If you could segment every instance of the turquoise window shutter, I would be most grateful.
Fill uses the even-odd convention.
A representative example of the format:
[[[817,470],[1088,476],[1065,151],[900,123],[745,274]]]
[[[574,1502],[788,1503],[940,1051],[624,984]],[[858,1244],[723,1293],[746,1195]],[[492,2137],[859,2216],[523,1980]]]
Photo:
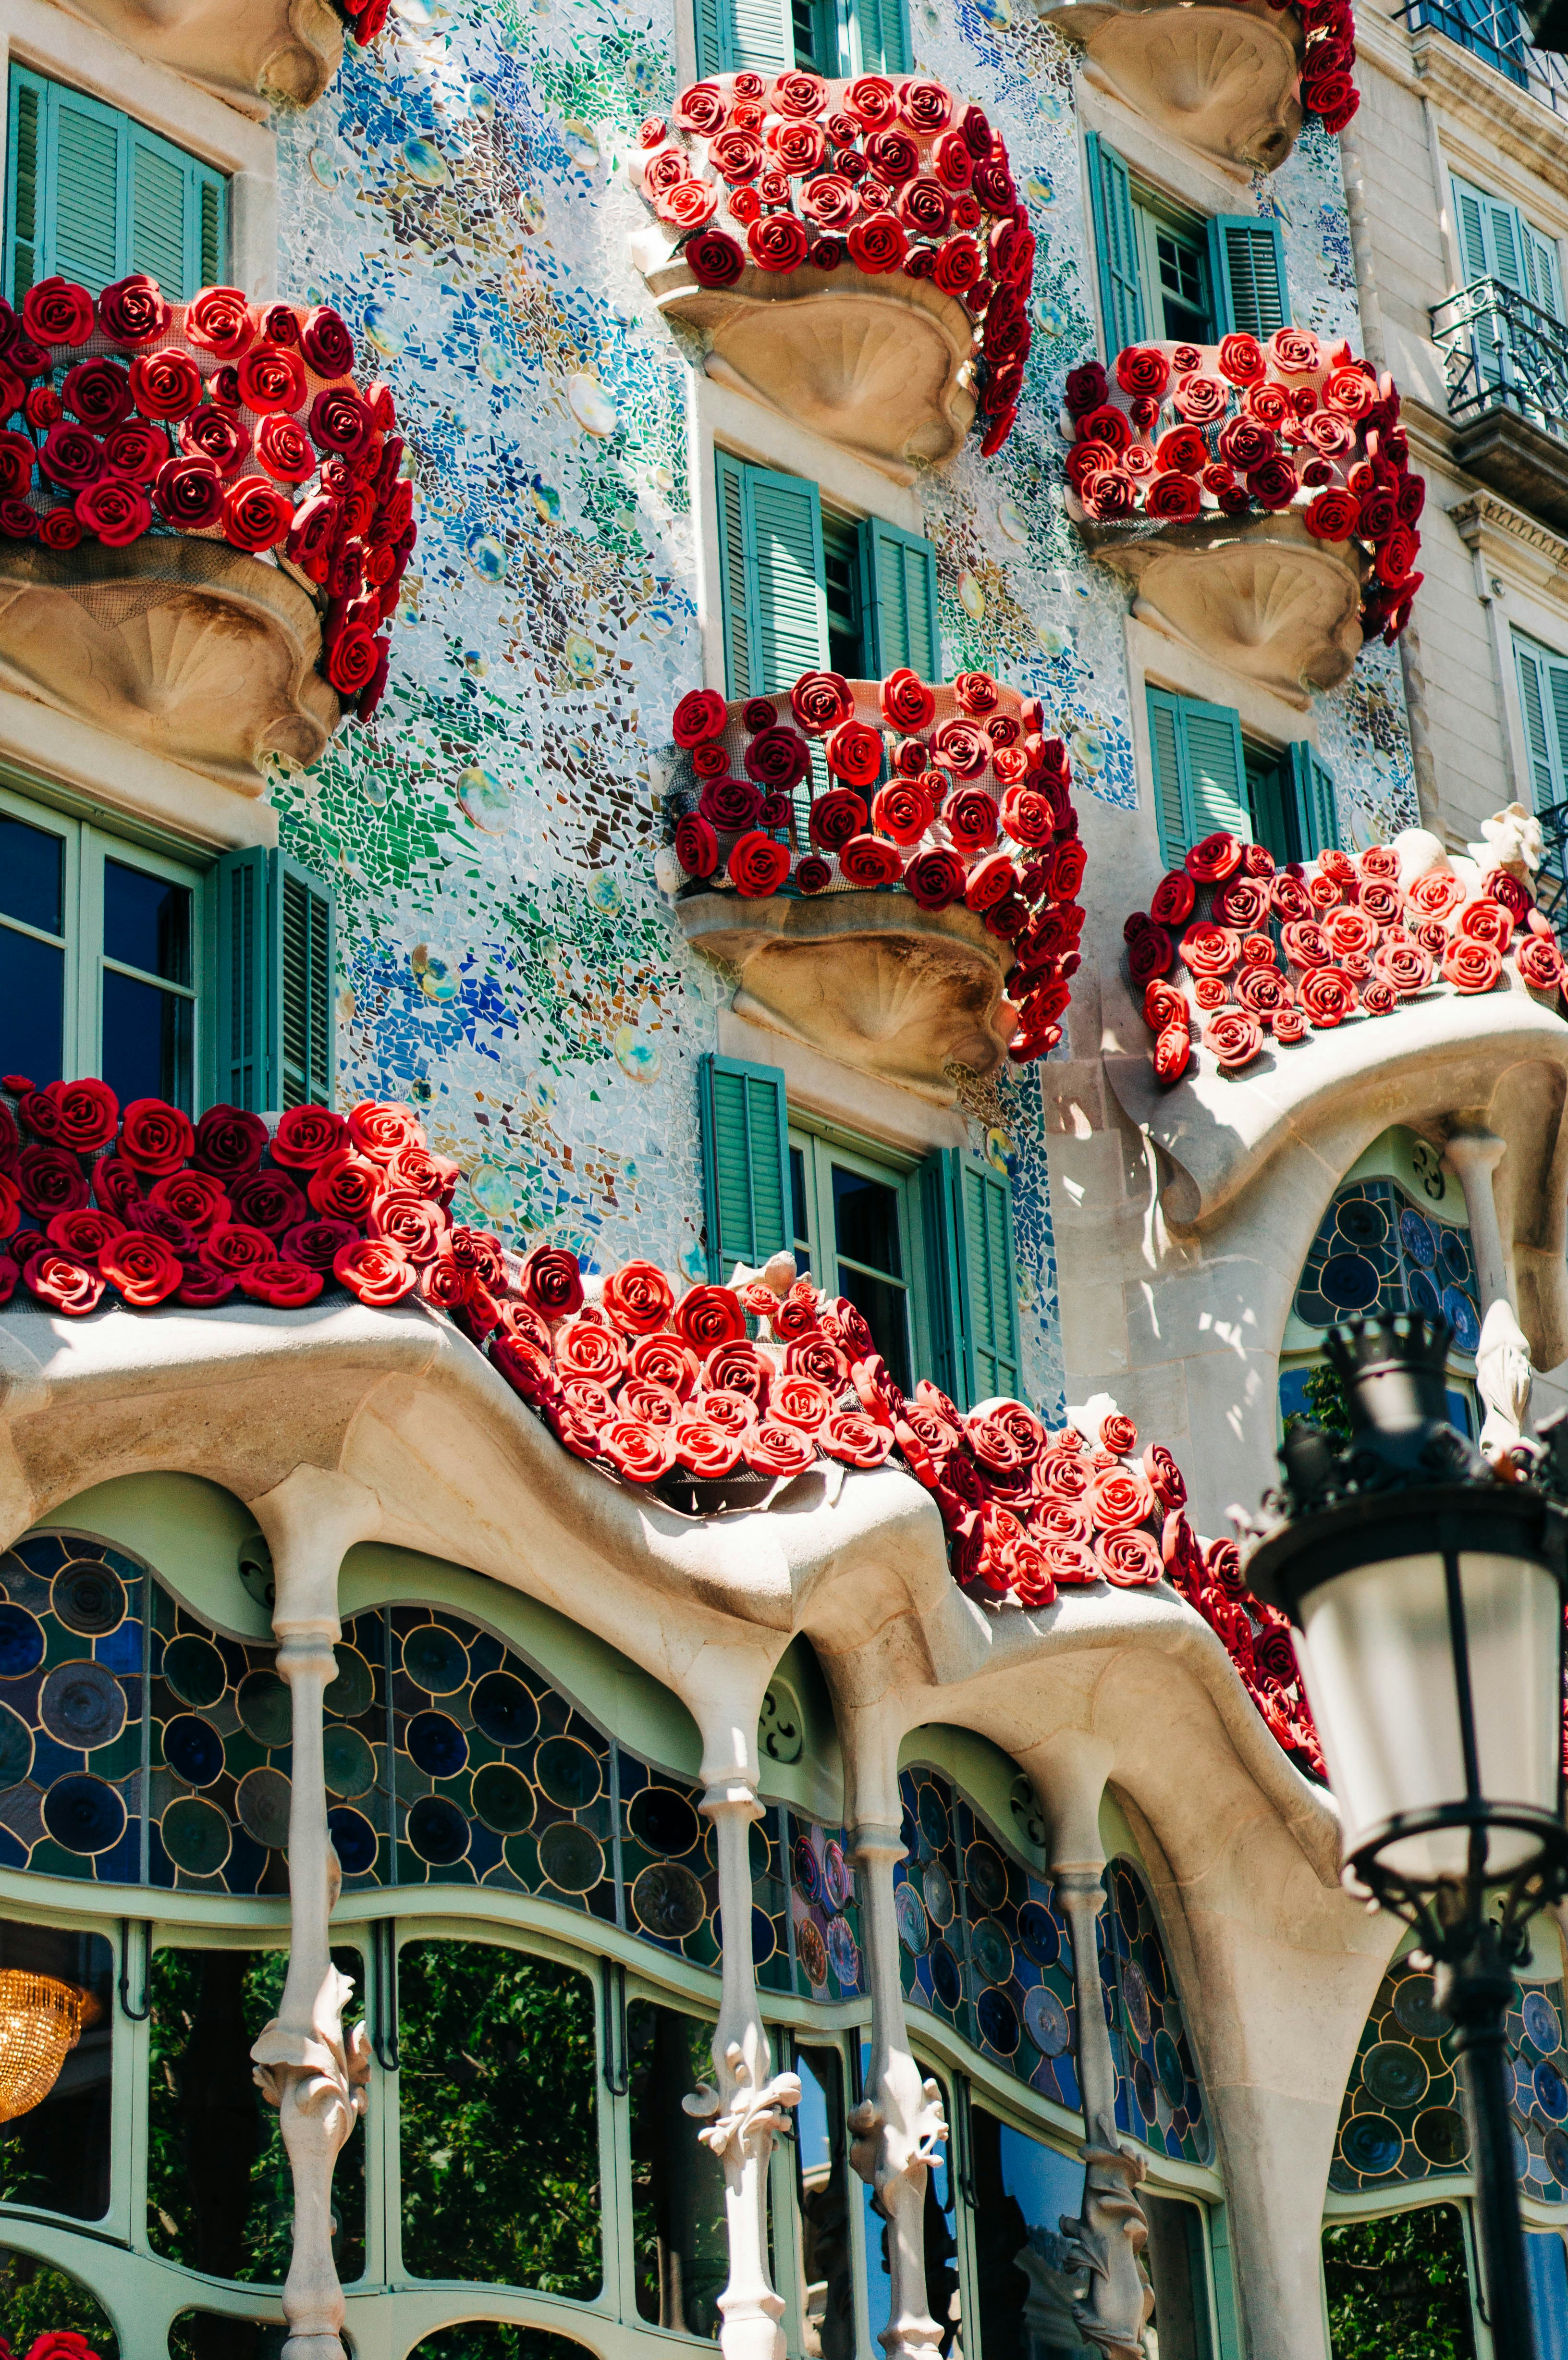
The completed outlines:
[[[752,466],[720,450],[716,458],[727,695],[733,698],[786,689],[804,672],[826,666],[828,645],[822,520],[818,487],[805,479]]]
[[[1189,796],[1184,791],[1182,734],[1180,710],[1181,700],[1168,692],[1149,684],[1147,694],[1156,821],[1161,858],[1168,870],[1180,867],[1194,840]]]
[[[702,1055],[699,1070],[700,1116],[707,1261],[711,1282],[725,1283],[737,1262],[756,1270],[793,1243],[785,1076],[782,1069],[709,1054]]]
[[[724,37],[727,10],[723,0],[697,0],[693,11],[697,75],[699,79],[707,79],[724,71]]]
[[[860,54],[859,71],[901,76],[912,71],[913,60],[905,0],[856,0],[855,12],[859,38]]]
[[[1281,231],[1278,220],[1250,216],[1218,216],[1209,223],[1211,274],[1218,333],[1245,333],[1264,340],[1290,321]]]
[[[928,683],[942,679],[938,615],[935,551],[929,541],[870,518],[862,528],[863,601],[867,621],[868,659],[873,675],[883,679],[894,670],[906,666]]]
[[[227,183],[223,175],[111,106],[16,66],[10,76],[10,150],[8,174],[7,294],[16,303],[38,279],[59,274],[93,291],[136,270],[150,273],[171,300],[188,300],[226,268]]]
[[[1085,143],[1097,269],[1107,364],[1125,347],[1144,339],[1144,305],[1138,259],[1138,245],[1128,170],[1123,159],[1097,133],[1088,133]]]
[[[1298,817],[1304,858],[1310,858],[1325,850],[1340,848],[1335,787],[1333,773],[1308,741],[1301,740],[1292,742],[1289,753],[1296,794]]]
[[[1568,661],[1515,634],[1513,642],[1534,810],[1541,812],[1568,797]]]
[[[964,1336],[959,1262],[955,1182],[956,1153],[953,1151],[936,1150],[919,1169],[920,1196],[923,1235],[926,1307],[933,1382],[953,1400],[965,1403]]]
[[[699,0],[698,44],[700,67],[703,74],[749,70],[771,76],[792,68],[796,62],[792,15],[789,0]]]
[[[959,1298],[963,1307],[963,1407],[996,1395],[1021,1397],[1018,1316],[1014,1276],[1016,1266],[1010,1191],[1006,1176],[957,1151],[946,1151],[951,1157]]]
[[[333,898],[320,880],[285,857],[280,862],[278,954],[282,1107],[311,1102],[332,1105],[335,1089],[335,925]]]
[[[217,1099],[257,1111],[272,1111],[305,1102],[332,1103],[335,1082],[335,915],[332,897],[320,880],[278,852],[254,848],[225,855],[218,861],[213,880],[216,961],[214,1092]]]
[[[755,692],[753,647],[755,555],[746,465],[721,449],[716,454],[721,581],[727,696],[744,698]]]

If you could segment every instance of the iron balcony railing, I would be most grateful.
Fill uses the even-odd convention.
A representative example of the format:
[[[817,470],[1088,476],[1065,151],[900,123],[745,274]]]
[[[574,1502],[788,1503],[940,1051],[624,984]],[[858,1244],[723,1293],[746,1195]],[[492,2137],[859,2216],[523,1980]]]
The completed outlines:
[[[1535,882],[1537,905],[1554,929],[1560,945],[1568,956],[1568,802],[1560,802],[1536,813],[1542,833],[1542,862]]]
[[[1450,417],[1462,424],[1499,407],[1512,410],[1563,439],[1568,440],[1568,328],[1522,293],[1491,278],[1475,280],[1431,311],[1433,337],[1443,355]]]
[[[1408,0],[1399,15],[1411,32],[1427,27],[1439,31],[1559,114],[1568,115],[1568,60],[1555,53],[1537,50],[1530,46],[1528,28],[1518,8],[1502,0]]]

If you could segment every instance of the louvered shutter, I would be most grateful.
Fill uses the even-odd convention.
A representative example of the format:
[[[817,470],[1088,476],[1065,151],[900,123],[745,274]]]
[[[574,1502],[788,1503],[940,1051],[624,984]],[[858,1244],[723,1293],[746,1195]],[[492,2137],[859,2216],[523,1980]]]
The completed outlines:
[[[1144,306],[1138,269],[1137,231],[1127,168],[1122,158],[1097,133],[1086,134],[1087,162],[1106,361],[1110,362],[1127,345],[1140,343],[1144,336]]]
[[[727,695],[738,699],[755,693],[752,632],[755,570],[746,465],[721,449],[716,454],[721,580]]]
[[[1185,699],[1180,700],[1185,748],[1185,767],[1194,842],[1218,831],[1250,840],[1251,829],[1246,786],[1245,759],[1237,714],[1232,709]]]
[[[1291,772],[1295,789],[1300,838],[1305,858],[1311,858],[1327,849],[1340,849],[1335,787],[1333,774],[1308,741],[1294,741],[1289,749]]]
[[[260,1113],[275,1107],[272,1045],[275,1033],[274,855],[260,847],[225,854],[218,862],[214,879],[217,978],[214,1094],[216,1100]]]
[[[1568,661],[1516,635],[1513,644],[1530,779],[1532,808],[1539,813],[1568,797]]]
[[[752,529],[751,610],[755,617],[751,645],[755,691],[765,693],[789,687],[802,672],[824,667],[829,654],[820,497],[817,486],[806,479],[748,466],[743,471]]]
[[[280,904],[278,949],[281,1102],[283,1108],[310,1102],[332,1105],[335,1090],[334,923],[332,898],[321,882],[288,858],[280,861]]]
[[[1169,692],[1149,684],[1147,697],[1155,811],[1160,854],[1167,869],[1179,868],[1194,840],[1189,798],[1184,791],[1180,699]]]
[[[39,257],[39,277],[60,275],[96,293],[121,275],[121,224],[125,210],[125,118],[110,108],[51,82],[47,87],[45,168],[44,250]]]
[[[855,16],[859,37],[861,72],[904,76],[912,71],[912,53],[904,0],[855,0]]]
[[[41,160],[45,129],[45,97],[38,79],[13,67],[10,79],[9,113],[9,145],[6,210],[9,231],[6,248],[5,282],[8,299],[19,308],[27,292],[43,273],[38,268],[42,202]]]
[[[709,1054],[702,1055],[699,1070],[700,1119],[708,1270],[711,1282],[726,1283],[737,1262],[759,1270],[771,1255],[792,1246],[786,1085],[783,1069]]]
[[[930,683],[942,679],[935,553],[931,542],[871,518],[862,529],[863,604],[867,621],[867,659],[872,675],[881,678],[904,666]]]
[[[335,925],[332,898],[321,882],[278,852],[256,848],[224,855],[218,862],[214,880],[217,979],[214,1089],[218,1099],[256,1111],[272,1111],[309,1101],[332,1104],[335,1087]]]
[[[6,266],[9,298],[16,303],[36,280],[57,273],[94,291],[134,270],[150,273],[170,300],[185,300],[223,275],[226,261],[226,181],[222,174],[111,106],[15,67],[10,83],[9,242]]]
[[[963,1408],[997,1395],[1021,1397],[1013,1229],[1009,1185],[1004,1175],[959,1150],[942,1151],[945,1183],[936,1207],[938,1220],[947,1225],[940,1246],[939,1267],[948,1269],[954,1290],[948,1315],[952,1338],[951,1359],[957,1382],[953,1395]]]
[[[1480,192],[1455,178],[1453,181],[1456,222],[1465,279],[1472,281],[1492,276],[1494,272],[1486,238],[1483,208],[1486,202]]]
[[[1555,755],[1556,799],[1568,794],[1568,664],[1563,659],[1549,655],[1542,660],[1548,690],[1549,720]]]
[[[1218,336],[1241,332],[1264,340],[1289,322],[1290,315],[1281,232],[1278,220],[1251,216],[1218,216],[1209,223],[1211,272]]]
[[[1524,258],[1526,289],[1530,300],[1555,320],[1562,321],[1563,315],[1557,253],[1553,243],[1521,220],[1519,226]]]
[[[932,1378],[938,1388],[957,1402],[964,1398],[964,1342],[958,1253],[953,1151],[937,1150],[920,1167],[920,1197],[923,1234],[926,1310]]]
[[[727,12],[723,0],[696,0],[693,11],[697,76],[701,81],[725,71],[724,49],[724,31]]]
[[[720,47],[724,60],[720,71],[753,71],[771,76],[792,69],[796,61],[790,0],[716,0]]]

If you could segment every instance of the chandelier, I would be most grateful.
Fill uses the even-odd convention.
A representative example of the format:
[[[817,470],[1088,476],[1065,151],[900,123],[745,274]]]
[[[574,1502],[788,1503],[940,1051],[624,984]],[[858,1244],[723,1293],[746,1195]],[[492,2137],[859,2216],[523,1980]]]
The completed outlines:
[[[98,2003],[87,1993],[54,1977],[25,1970],[4,1970],[0,1972],[0,2123],[9,2122],[35,2108],[48,2096],[84,2026],[96,2017]]]

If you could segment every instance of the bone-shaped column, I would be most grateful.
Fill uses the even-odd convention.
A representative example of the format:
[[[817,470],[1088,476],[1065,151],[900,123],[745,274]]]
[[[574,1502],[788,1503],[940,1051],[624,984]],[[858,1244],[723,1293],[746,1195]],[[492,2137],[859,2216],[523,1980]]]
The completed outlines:
[[[290,1934],[289,1968],[278,2016],[262,2030],[251,2051],[256,2081],[279,2113],[295,2193],[291,2259],[281,2299],[289,2332],[282,2360],[343,2360],[343,2297],[332,2249],[332,2184],[336,2160],[366,2104],[371,2052],[363,2023],[344,2035],[341,2016],[354,1986],[331,1962],[329,1920],[342,1882],[328,1828],[323,1754],[322,1699],[336,1672],[334,1644],[341,1635],[336,1589],[346,1549],[379,1528],[380,1503],[351,1480],[303,1465],[251,1506],[272,1550],[276,1587],[273,1623],[279,1644],[277,1668],[290,1690],[292,1760],[289,1847]]]

